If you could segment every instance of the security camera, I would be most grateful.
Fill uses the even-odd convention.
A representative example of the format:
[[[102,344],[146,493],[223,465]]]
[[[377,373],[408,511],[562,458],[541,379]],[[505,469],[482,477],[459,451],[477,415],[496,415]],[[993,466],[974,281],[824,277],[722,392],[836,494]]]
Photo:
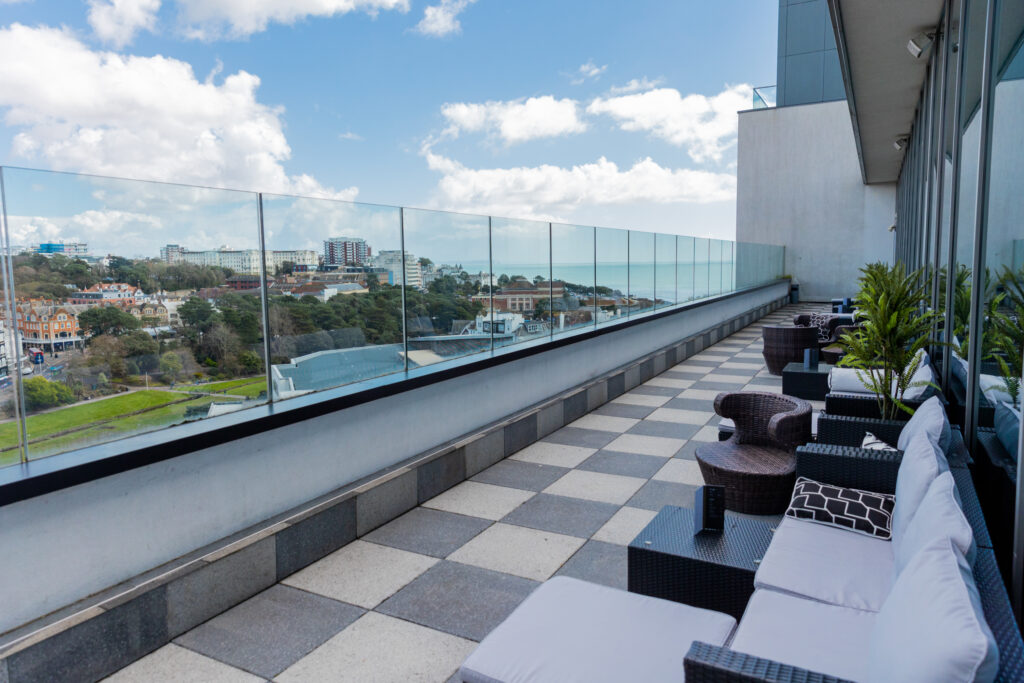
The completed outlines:
[[[934,33],[923,33],[923,32],[911,37],[907,44],[907,51],[916,59],[920,58],[923,53],[932,45],[935,35]]]

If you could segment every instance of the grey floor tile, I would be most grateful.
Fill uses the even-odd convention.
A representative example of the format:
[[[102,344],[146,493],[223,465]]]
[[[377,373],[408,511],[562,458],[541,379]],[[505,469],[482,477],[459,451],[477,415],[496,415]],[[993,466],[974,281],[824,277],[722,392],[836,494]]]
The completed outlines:
[[[628,506],[657,511],[667,505],[686,507],[693,507],[694,493],[697,487],[683,484],[652,480],[639,489],[628,502]]]
[[[628,582],[627,547],[604,542],[591,540],[575,553],[556,574],[568,576],[591,582],[625,590]]]
[[[541,493],[531,499],[509,514],[501,521],[510,524],[584,538],[588,538],[598,531],[619,509],[617,505]]]
[[[278,584],[179,637],[175,643],[215,659],[266,678],[275,676],[352,623],[365,612],[360,608],[290,587]]]
[[[679,393],[679,389],[675,389],[667,387],[662,387],[642,384],[631,390],[632,393],[659,396],[667,396],[674,397]]]
[[[664,465],[664,458],[645,455],[602,450],[591,456],[577,467],[583,470],[635,477],[649,478]]]
[[[630,434],[635,434],[683,439],[689,439],[700,430],[700,425],[695,425],[652,420],[643,420],[626,432]]]
[[[408,551],[440,558],[445,557],[488,527],[492,522],[488,520],[429,508],[418,507],[367,535],[364,540]]]
[[[643,406],[618,403],[608,403],[591,412],[591,414],[638,419],[643,419],[656,409],[654,406]]]
[[[730,392],[738,392],[742,390],[743,384],[725,382],[703,381],[703,380],[695,383],[690,389],[710,390]]]
[[[606,432],[569,427],[565,427],[547,436],[542,440],[554,443],[600,449],[616,438],[618,434]]]
[[[698,374],[703,376],[704,372],[703,367],[698,373],[696,370],[693,372],[687,372],[683,370],[683,368],[677,366],[676,368],[666,371],[658,376],[671,379],[694,380],[698,378]]]
[[[506,459],[490,467],[472,478],[472,481],[532,491],[541,491],[566,473],[568,469],[547,465]]]
[[[709,412],[714,412],[714,400],[683,398],[674,398],[665,404],[663,408],[690,410]]]
[[[441,561],[378,607],[377,611],[455,635],[479,641],[506,618],[537,586],[536,582],[511,575],[448,561]]]

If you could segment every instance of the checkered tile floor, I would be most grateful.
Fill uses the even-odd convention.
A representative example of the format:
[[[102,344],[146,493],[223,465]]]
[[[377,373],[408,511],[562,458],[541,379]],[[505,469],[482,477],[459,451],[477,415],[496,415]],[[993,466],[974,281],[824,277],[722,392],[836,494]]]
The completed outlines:
[[[475,646],[541,582],[559,573],[625,589],[627,545],[664,505],[691,505],[695,488],[704,482],[693,454],[699,443],[718,439],[713,400],[720,391],[781,391],[781,379],[767,374],[761,354],[761,325],[791,321],[793,313],[823,309],[813,305],[789,306],[740,331],[497,464],[193,630],[113,676],[111,681],[437,681],[456,680],[456,669]]]

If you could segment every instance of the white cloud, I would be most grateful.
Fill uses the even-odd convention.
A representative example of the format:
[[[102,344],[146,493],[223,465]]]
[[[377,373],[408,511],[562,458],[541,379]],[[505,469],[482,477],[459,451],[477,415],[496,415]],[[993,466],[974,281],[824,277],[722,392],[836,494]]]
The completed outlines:
[[[326,17],[360,11],[372,15],[382,10],[408,12],[409,0],[177,0],[181,10],[181,19],[185,32],[189,37],[207,40],[223,37],[240,38],[266,30],[269,23],[291,24],[308,17]]]
[[[152,31],[156,23],[157,13],[160,8],[161,0],[89,0],[88,22],[100,40],[119,48],[129,44],[140,30]]]
[[[426,6],[423,17],[414,29],[421,34],[436,37],[441,37],[451,34],[461,32],[461,24],[457,17],[468,5],[473,4],[477,0],[442,0],[439,5]]]
[[[351,131],[346,131],[348,132],[340,133],[338,136],[340,140],[349,141],[362,141],[363,137]]]
[[[603,65],[599,67],[591,60],[579,67],[575,73],[576,78],[571,82],[576,85],[581,84],[588,79],[596,78],[608,69],[607,65]]]
[[[292,153],[283,131],[282,110],[258,102],[259,78],[242,70],[227,76],[218,85],[212,78],[199,82],[188,63],[162,56],[138,57],[88,49],[69,30],[14,24],[0,30],[0,109],[8,126],[20,129],[12,142],[12,155],[57,169],[109,175],[322,196],[353,199],[358,189],[330,190],[309,175],[288,175],[282,164]]]
[[[746,84],[729,87],[712,97],[696,94],[684,96],[676,89],[661,88],[635,94],[595,99],[586,110],[591,114],[607,114],[616,119],[623,130],[648,132],[675,145],[686,148],[691,158],[698,162],[721,160],[723,151],[735,143],[737,128],[737,111],[750,107],[751,87]]]
[[[547,164],[533,167],[470,169],[456,161],[435,153],[428,143],[422,150],[430,169],[442,174],[438,187],[440,194],[437,201],[440,208],[559,221],[579,206],[619,205],[645,202],[662,204],[691,202],[702,203],[734,200],[736,181],[735,175],[698,170],[665,168],[648,157],[640,160],[627,170],[620,170],[616,164],[603,157],[594,162],[566,168]]]
[[[610,94],[619,95],[650,90],[656,87],[662,83],[664,79],[648,79],[646,76],[639,79],[632,79],[623,86],[612,86],[609,90]]]
[[[499,137],[509,145],[538,138],[553,137],[583,132],[587,125],[579,118],[578,103],[571,99],[556,100],[552,95],[507,101],[489,101],[485,103],[449,103],[442,106],[442,113],[450,125],[446,132],[449,136],[457,136],[460,131],[483,132]]]

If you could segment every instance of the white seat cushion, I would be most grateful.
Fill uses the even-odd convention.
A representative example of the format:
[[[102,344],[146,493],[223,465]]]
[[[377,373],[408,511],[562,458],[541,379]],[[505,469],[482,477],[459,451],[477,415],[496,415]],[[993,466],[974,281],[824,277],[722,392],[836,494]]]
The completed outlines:
[[[917,553],[937,540],[946,537],[950,538],[972,566],[977,552],[972,528],[965,515],[958,500],[956,484],[951,472],[947,471],[942,473],[932,482],[918,508],[902,536],[893,540],[894,569],[897,576]]]
[[[980,387],[983,394],[993,405],[1000,402],[1011,403],[1011,397],[1007,391],[1005,381],[1001,376],[986,374],[979,374],[978,381]]]
[[[924,548],[911,559],[894,584],[889,597],[878,615],[867,658],[868,680],[931,683],[969,681],[984,683],[994,680],[998,670],[998,651],[990,629],[985,621],[975,581],[967,562],[949,538],[942,538]]]
[[[942,452],[948,454],[951,445],[952,437],[951,428],[942,403],[938,396],[933,396],[923,403],[915,412],[902,429],[896,446],[901,450],[906,450],[911,440],[919,433],[923,433],[941,448]]]
[[[867,653],[877,613],[830,605],[763,589],[755,591],[748,604],[730,648],[734,650],[817,672],[855,681],[867,680]]]
[[[694,640],[724,646],[737,624],[731,616],[565,577],[554,577],[538,588],[501,624],[488,635],[462,665],[460,675],[466,683],[604,681],[683,681],[683,659]]]
[[[924,360],[912,376],[909,384],[905,390],[902,398],[909,401],[911,400],[915,401],[921,399],[929,389],[930,385],[936,382],[933,370],[928,362],[927,355]]]
[[[888,541],[845,530],[787,517],[778,527],[755,575],[754,588],[766,588],[835,605],[877,612],[888,594],[893,575],[893,544]]]
[[[948,462],[938,446],[924,433],[918,433],[907,445],[900,462],[895,490],[895,502],[892,523],[892,537],[894,543],[904,534],[915,512],[926,494],[931,483],[940,473],[949,469]]]
[[[828,380],[830,391],[837,393],[859,394],[874,395],[874,392],[867,387],[860,378],[856,369],[844,367],[834,367],[830,371]],[[921,359],[919,367],[913,378],[912,383],[919,381],[935,381],[930,368],[930,360],[928,354],[922,348],[917,354]],[[910,400],[917,398],[928,388],[923,386],[919,391],[912,393],[909,387],[903,398]],[[861,375],[868,379],[869,374],[865,371],[860,371]],[[895,392],[896,384],[894,379],[892,388]]]

